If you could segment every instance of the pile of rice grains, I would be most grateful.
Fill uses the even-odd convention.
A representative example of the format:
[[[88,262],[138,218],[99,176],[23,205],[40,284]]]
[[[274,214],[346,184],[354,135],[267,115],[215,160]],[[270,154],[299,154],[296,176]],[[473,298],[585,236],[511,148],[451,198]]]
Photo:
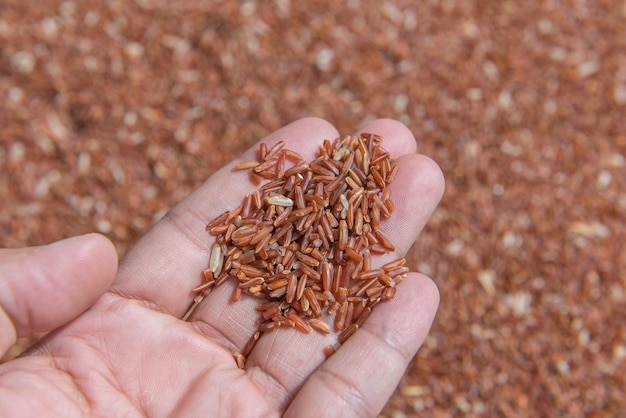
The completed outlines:
[[[282,327],[293,327],[302,332],[339,333],[338,343],[343,344],[363,323],[376,304],[394,298],[397,285],[408,271],[403,257],[377,268],[372,265],[372,257],[394,251],[394,246],[380,230],[380,220],[389,218],[394,210],[388,186],[396,175],[397,168],[390,156],[380,145],[382,137],[372,134],[362,134],[357,137],[324,141],[317,159],[307,163],[298,153],[284,148],[284,142],[278,142],[269,150],[265,144],[260,144],[259,161],[247,161],[236,164],[234,169],[249,170],[252,183],[260,187],[257,191],[247,194],[238,208],[215,217],[205,228],[215,237],[208,268],[204,273],[205,281],[193,291],[197,293],[194,304],[184,319],[213,288],[231,280],[238,282],[231,299],[236,302],[243,292],[258,298],[259,328],[241,353],[234,353],[237,364],[243,368],[246,358],[261,334]],[[337,347],[330,346],[323,351],[329,357]],[[328,319],[335,313],[334,321]]]

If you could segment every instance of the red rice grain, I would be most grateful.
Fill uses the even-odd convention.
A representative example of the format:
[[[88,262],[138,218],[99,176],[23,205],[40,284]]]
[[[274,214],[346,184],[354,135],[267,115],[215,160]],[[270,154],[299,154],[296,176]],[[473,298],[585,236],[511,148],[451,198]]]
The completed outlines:
[[[323,349],[323,353],[326,359],[327,359],[333,355],[335,353],[336,349],[334,346],[328,346]]]
[[[286,313],[287,318],[292,321],[297,329],[302,332],[309,334],[314,330],[309,324],[309,323],[305,320],[293,310],[289,309]]]
[[[343,344],[349,338],[358,330],[359,326],[358,324],[354,323],[349,326],[340,334],[339,339],[339,344]]]
[[[244,357],[246,357],[251,353],[260,337],[261,334],[260,331],[256,331],[253,335],[249,340],[244,348],[243,353],[242,353]]]
[[[243,354],[238,352],[234,352],[233,355],[235,361],[237,366],[239,369],[243,369],[245,368],[245,364],[246,358]]]
[[[319,319],[315,318],[310,318],[309,323],[313,329],[325,335],[330,333],[332,332],[332,328],[325,322]]]

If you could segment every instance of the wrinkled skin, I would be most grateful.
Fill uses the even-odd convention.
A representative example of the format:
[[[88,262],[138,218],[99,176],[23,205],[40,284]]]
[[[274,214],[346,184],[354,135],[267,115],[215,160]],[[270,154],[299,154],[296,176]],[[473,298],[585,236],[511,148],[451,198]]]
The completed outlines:
[[[287,328],[263,335],[248,358],[245,370],[238,369],[231,353],[241,351],[256,328],[255,300],[245,296],[236,305],[229,302],[232,286],[229,282],[209,293],[186,323],[180,319],[191,304],[190,290],[201,282],[200,272],[206,267],[213,238],[204,231],[205,224],[219,213],[237,206],[245,194],[254,189],[244,173],[231,170],[236,161],[253,159],[257,144],[238,159],[214,174],[204,184],[173,209],[145,235],[119,264],[112,244],[100,234],[89,234],[39,248],[0,250],[0,351],[5,352],[18,337],[34,331],[55,330],[21,357],[0,366],[0,416],[109,416],[216,416],[249,417],[267,416],[324,417],[374,416],[382,409],[426,336],[438,306],[439,294],[431,279],[413,272],[399,285],[395,300],[378,305],[365,324],[327,361],[321,350],[336,341],[336,336],[306,335]],[[372,261],[378,265],[406,254],[443,195],[444,180],[436,163],[418,153],[415,139],[403,124],[389,120],[376,120],[361,130],[384,136],[384,145],[401,167],[391,188],[396,210],[393,217],[381,225],[396,247],[396,253]],[[323,120],[308,118],[296,121],[262,140],[271,145],[280,140],[309,160],[315,155],[322,140],[339,136],[335,128]]]

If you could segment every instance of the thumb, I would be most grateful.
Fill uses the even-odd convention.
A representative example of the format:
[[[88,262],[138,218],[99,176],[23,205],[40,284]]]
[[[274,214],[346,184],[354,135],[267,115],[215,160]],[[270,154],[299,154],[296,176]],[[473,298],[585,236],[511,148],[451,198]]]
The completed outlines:
[[[67,323],[75,318],[90,306],[108,289],[114,278],[117,268],[117,254],[111,242],[101,234],[88,234],[63,240],[45,246],[16,249],[0,249],[0,356],[14,344],[17,338],[33,332],[49,331]]]

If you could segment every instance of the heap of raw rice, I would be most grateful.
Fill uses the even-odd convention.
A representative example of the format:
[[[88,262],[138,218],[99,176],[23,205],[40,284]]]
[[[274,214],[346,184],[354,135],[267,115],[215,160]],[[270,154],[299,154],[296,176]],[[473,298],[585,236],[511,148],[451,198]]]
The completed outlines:
[[[204,283],[196,288],[196,305],[212,288],[232,279],[238,283],[233,296],[235,302],[243,292],[264,299],[257,307],[261,318],[259,329],[242,354],[244,359],[262,333],[281,327],[294,327],[303,332],[340,333],[339,340],[340,345],[356,331],[378,303],[394,297],[397,283],[408,273],[403,257],[376,268],[372,261],[375,256],[394,251],[394,247],[381,230],[381,220],[389,218],[394,210],[389,186],[398,170],[388,152],[381,147],[382,137],[371,134],[363,134],[357,137],[347,137],[342,140],[324,141],[317,159],[308,163],[296,152],[286,149],[282,140],[269,149],[261,143],[257,161],[239,162],[234,169],[249,169],[251,181],[258,186],[265,181],[256,192],[247,194],[240,206],[217,217],[205,227],[215,238]],[[328,318],[336,313],[333,322]]]

